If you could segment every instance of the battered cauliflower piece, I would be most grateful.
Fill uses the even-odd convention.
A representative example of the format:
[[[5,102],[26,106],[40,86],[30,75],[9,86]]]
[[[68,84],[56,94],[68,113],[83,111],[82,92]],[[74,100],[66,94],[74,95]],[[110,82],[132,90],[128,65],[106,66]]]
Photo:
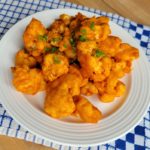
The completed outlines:
[[[97,25],[96,26],[94,22],[90,22],[92,23],[88,26],[86,25],[81,27],[79,32],[76,33],[76,37],[79,37],[79,40],[83,42],[89,40],[95,41],[97,42],[105,40],[110,33],[110,29],[108,24]]]
[[[125,61],[119,61],[117,62],[113,62],[112,65],[111,74],[112,74],[118,78],[120,78],[124,76],[125,74],[129,69],[126,67],[131,67],[127,65],[129,64]]]
[[[136,50],[136,48],[129,45],[130,44],[122,43],[120,46],[120,50],[115,56],[116,59],[119,60],[128,61],[132,61],[138,58],[139,56],[139,52],[137,48]]]
[[[42,69],[44,76],[47,81],[52,81],[56,79],[62,75],[67,73],[68,72],[68,68],[69,64],[67,58],[65,56],[58,54],[48,54],[46,55],[45,55],[43,64],[42,65]]]
[[[25,50],[20,50],[16,53],[15,62],[16,67],[17,66],[21,66],[25,65],[29,67],[35,67],[37,62],[35,58],[31,56],[27,53],[26,54]]]
[[[106,79],[110,74],[112,67],[112,61],[110,57],[103,57],[98,61],[100,61],[102,65],[101,66],[101,72],[96,72],[91,75],[90,79],[94,81],[95,82],[102,81]]]
[[[75,99],[76,110],[78,111],[79,115],[84,122],[91,123],[97,123],[102,117],[102,113],[95,107],[89,102],[88,101],[87,99],[81,96],[77,96]]]
[[[48,33],[48,40],[51,46],[59,47],[60,41],[62,40],[62,36],[60,34],[50,31]]]
[[[114,89],[116,91],[112,93],[108,93],[107,91],[99,95],[99,99],[103,102],[108,103],[106,102],[111,102],[116,98],[114,97],[119,97],[123,95],[124,94],[126,90],[126,86],[124,85],[125,84],[120,81],[118,81]]]
[[[116,77],[112,77],[106,80],[107,81],[100,82],[96,82],[95,85],[97,88],[99,92],[99,97],[100,101],[108,103],[106,102],[112,102],[116,96],[117,97],[122,96],[125,92],[126,91],[126,87],[125,84],[118,80],[117,79]]]
[[[62,14],[61,16],[60,14],[60,19],[66,24],[64,25],[69,25],[71,21],[72,18],[73,17],[66,14]]]
[[[44,53],[45,51],[46,46],[47,48],[47,31],[46,29],[40,21],[34,18],[33,18],[29,24],[26,28],[24,33],[23,36],[24,44],[26,49],[30,54],[34,56],[38,56]]]
[[[49,28],[48,30],[51,32],[59,34],[63,34],[65,30],[66,25],[65,24],[62,20],[58,19],[59,20],[55,20]]]
[[[87,84],[82,87],[81,88],[81,94],[83,94],[87,96],[90,96],[94,94],[98,94],[98,90],[94,84],[92,82],[88,82]]]
[[[45,99],[44,109],[46,113],[55,118],[62,118],[71,115],[75,110],[75,105],[73,101],[72,97],[80,94],[80,85],[82,81],[82,78],[80,73],[76,68],[71,66],[69,69],[69,73],[66,74],[57,79],[52,82],[50,82],[48,86],[46,100]]]
[[[78,52],[80,52],[84,54],[92,54],[92,51],[97,48],[97,46],[96,41],[87,41],[83,42],[79,41],[77,44],[77,48]]]
[[[78,59],[80,63],[81,67],[81,73],[84,78],[88,78],[92,76],[91,75],[94,73],[101,73],[102,71],[102,67],[101,69],[102,63],[98,60],[100,59],[94,56],[92,56],[89,54],[78,53]]]
[[[106,55],[111,56],[115,56],[119,50],[120,49],[121,39],[117,37],[113,36],[109,36],[104,40],[99,42],[99,49],[105,52]]]
[[[69,92],[68,85],[65,83],[64,83],[60,85],[55,88],[54,88],[50,90],[48,90],[44,104],[44,111],[49,115],[54,118],[63,118],[68,116],[72,114],[75,110],[75,105],[73,101],[72,95]]]
[[[81,23],[84,19],[88,18],[87,17],[80,13],[78,13],[73,19],[72,17],[69,27],[70,31],[73,32],[79,29],[81,25]]]
[[[31,94],[33,95],[40,91],[46,90],[45,89],[46,84],[43,78],[43,76],[40,70],[36,69],[29,69],[29,67],[27,66],[18,66],[16,67],[12,67],[13,78],[13,82],[12,80],[14,86],[17,90],[26,94]]]
[[[64,75],[65,76],[61,78],[63,78],[63,82],[65,82],[68,86],[70,92],[72,96],[75,96],[80,94],[80,89],[83,78],[82,77],[79,70],[73,66],[71,66],[70,65],[68,74]]]
[[[82,74],[84,78],[89,78],[95,82],[102,81],[108,77],[110,73],[112,65],[112,61],[111,58],[105,56],[103,57],[96,57],[95,55],[93,56],[89,54],[87,54],[79,53],[78,55],[78,59],[80,63],[81,67],[81,74]]]
[[[71,32],[70,32],[69,28],[66,27],[65,29],[64,36],[62,40],[59,44],[59,50],[62,52],[63,51],[67,58],[71,59],[75,59],[76,57],[76,44],[74,40],[71,36]]]

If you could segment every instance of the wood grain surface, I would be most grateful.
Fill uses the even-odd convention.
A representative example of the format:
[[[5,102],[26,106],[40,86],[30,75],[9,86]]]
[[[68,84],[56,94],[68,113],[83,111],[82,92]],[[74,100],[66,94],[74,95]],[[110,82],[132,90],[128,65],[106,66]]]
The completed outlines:
[[[74,3],[83,5],[94,8],[102,10],[108,12],[116,13],[120,15],[128,18],[139,23],[145,24],[146,25],[150,25],[150,10],[149,5],[150,7],[150,0],[65,0],[69,2],[74,2]],[[22,140],[17,139],[4,136],[0,136],[0,150],[52,150],[52,149],[47,147]]]

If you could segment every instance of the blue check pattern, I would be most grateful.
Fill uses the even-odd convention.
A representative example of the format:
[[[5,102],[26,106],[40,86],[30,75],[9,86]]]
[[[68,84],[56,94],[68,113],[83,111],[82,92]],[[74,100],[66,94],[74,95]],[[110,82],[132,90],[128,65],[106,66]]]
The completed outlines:
[[[40,11],[48,9],[63,8],[73,8],[87,11],[92,12],[96,14],[108,16],[111,20],[119,25],[129,32],[136,40],[140,44],[144,51],[149,61],[150,61],[150,27],[135,23],[126,18],[124,18],[116,14],[108,13],[98,10],[66,2],[58,0],[0,0],[0,39],[8,30],[10,28],[16,23],[20,20],[27,16]],[[90,147],[85,148],[79,147],[75,148],[75,147],[64,146],[53,143],[51,141],[47,141],[36,136],[32,134],[24,129],[16,122],[13,119],[7,112],[4,107],[0,103],[0,134],[6,135],[23,139],[29,141],[41,144],[61,150],[74,150],[78,149],[83,150],[101,150],[99,149],[106,150],[126,150],[124,149],[131,150],[150,150],[150,108],[147,113],[141,122],[129,133],[117,140],[103,145],[99,145],[94,147]]]

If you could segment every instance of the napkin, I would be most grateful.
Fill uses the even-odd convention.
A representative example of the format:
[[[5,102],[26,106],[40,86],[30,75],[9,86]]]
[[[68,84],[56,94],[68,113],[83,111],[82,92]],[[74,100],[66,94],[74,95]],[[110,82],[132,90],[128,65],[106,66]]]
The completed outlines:
[[[48,9],[63,8],[71,8],[88,11],[100,15],[108,16],[111,20],[122,27],[132,35],[139,44],[140,44],[148,59],[150,62],[150,27],[139,24],[136,23],[116,14],[108,13],[98,10],[71,3],[58,0],[0,0],[0,39],[8,30],[10,28],[16,23],[27,16],[40,11]],[[141,150],[150,149],[150,108],[142,120],[132,131],[128,133],[124,136],[116,140],[109,143],[103,145],[99,145],[92,147],[75,147],[59,145],[50,141],[41,138],[29,132],[25,129],[20,126],[13,118],[13,117],[8,114],[4,107],[0,103],[0,134],[18,138],[37,143],[54,148],[61,150],[88,150],[93,150],[97,149],[108,150],[124,149],[133,150],[133,149],[137,150]]]

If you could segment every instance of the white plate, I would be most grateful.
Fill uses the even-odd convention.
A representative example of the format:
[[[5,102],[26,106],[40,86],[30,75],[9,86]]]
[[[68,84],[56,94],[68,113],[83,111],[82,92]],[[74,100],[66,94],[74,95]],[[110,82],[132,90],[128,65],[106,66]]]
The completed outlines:
[[[46,115],[43,111],[43,106],[44,96],[42,92],[34,96],[25,95],[16,91],[12,85],[11,81],[12,77],[10,67],[14,65],[14,57],[16,52],[23,46],[22,37],[25,28],[32,18],[34,17],[40,20],[47,26],[62,13],[65,13],[70,15],[74,15],[80,12],[90,17],[95,14],[84,11],[81,11],[73,9],[55,9],[41,12],[34,14],[22,20],[13,26],[5,35],[2,39],[0,43],[0,99],[2,103],[7,110],[13,118],[25,128],[34,134],[57,143],[68,145],[77,146],[89,146],[105,143],[111,140],[113,140],[121,136],[127,132],[135,126],[140,120],[143,116],[147,109],[149,105],[150,99],[150,91],[149,93],[150,85],[150,76],[149,65],[147,59],[143,53],[141,48],[129,34],[117,25],[111,22],[110,23],[112,34],[120,37],[123,41],[128,43],[140,49],[140,58],[134,62],[134,66],[132,73],[124,78],[126,84],[128,89],[124,97],[117,99],[112,103],[107,104],[99,103],[97,100],[95,104],[100,108],[104,114],[104,119],[97,124],[91,124],[81,123],[80,121],[70,118],[63,120],[56,120]],[[89,100],[93,102],[93,97]]]

